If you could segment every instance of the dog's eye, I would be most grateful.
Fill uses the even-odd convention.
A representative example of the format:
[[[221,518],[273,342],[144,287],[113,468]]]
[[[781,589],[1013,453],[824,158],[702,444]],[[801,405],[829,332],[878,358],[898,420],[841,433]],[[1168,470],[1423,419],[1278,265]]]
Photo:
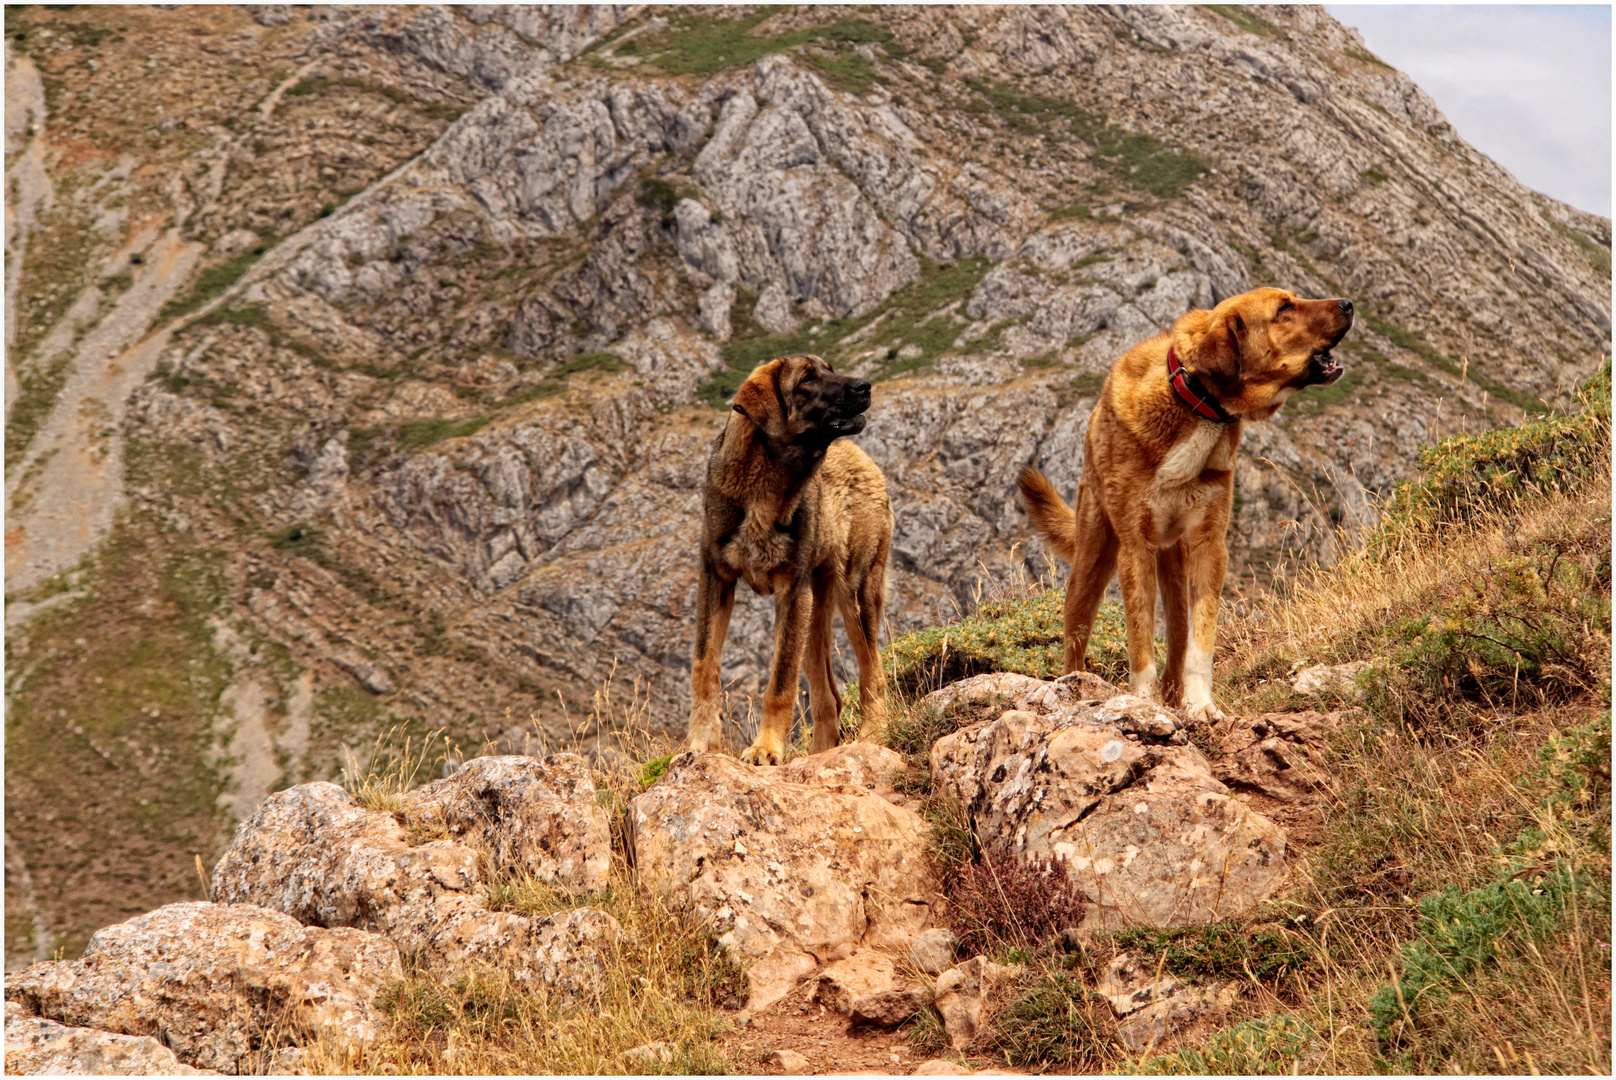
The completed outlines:
[[[1280,305],[1276,312],[1275,316],[1276,318],[1287,311],[1293,310],[1294,306],[1290,301],[1283,301]]]

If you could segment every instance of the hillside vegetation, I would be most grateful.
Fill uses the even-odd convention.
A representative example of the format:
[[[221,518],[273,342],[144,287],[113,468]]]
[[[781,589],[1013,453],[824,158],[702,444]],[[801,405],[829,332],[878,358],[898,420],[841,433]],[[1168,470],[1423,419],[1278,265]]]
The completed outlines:
[[[1235,714],[1318,708],[1292,691],[1288,675],[1306,663],[1368,660],[1356,686],[1329,702],[1344,713],[1328,756],[1336,787],[1314,827],[1291,837],[1303,854],[1287,886],[1248,918],[1176,930],[1095,931],[1081,944],[1062,932],[1082,904],[1057,882],[978,849],[958,808],[932,793],[921,769],[906,784],[924,799],[954,928],[969,948],[1024,968],[1008,1000],[965,1054],[950,1054],[935,1015],[926,1012],[904,1029],[915,1056],[950,1056],[972,1067],[1151,1074],[1600,1073],[1610,1070],[1610,400],[1608,367],[1579,390],[1580,411],[1426,449],[1426,478],[1397,490],[1385,523],[1361,549],[1231,623],[1218,660],[1220,700]],[[447,985],[419,973],[393,996],[391,1037],[367,1052],[314,1044],[301,1061],[313,1071],[480,1072],[753,1072],[766,1064],[739,1046],[732,1018],[742,976],[698,925],[645,893],[618,843],[611,889],[590,901],[616,913],[633,943],[613,955],[608,997],[598,1015],[575,1015],[497,979]],[[919,700],[931,688],[966,675],[1001,669],[1045,677],[1058,674],[1059,592],[1032,590],[1020,597],[984,601],[967,620],[898,637],[888,653],[900,697],[887,742],[919,766],[937,737],[994,713],[991,704],[932,711]],[[1183,980],[1237,980],[1242,988],[1227,1025],[1139,1055],[1123,1050],[1094,979],[1107,960],[1122,949]],[[674,745],[646,732],[640,707],[599,699],[591,724],[620,731],[617,767],[600,766],[596,781],[617,812],[661,775]],[[534,915],[581,902],[520,879],[494,888],[495,904]],[[1109,677],[1121,675],[1121,622],[1110,612],[1090,656]],[[378,805],[412,777],[395,767],[354,786]],[[644,1059],[625,1052],[666,1042],[666,1056]]]

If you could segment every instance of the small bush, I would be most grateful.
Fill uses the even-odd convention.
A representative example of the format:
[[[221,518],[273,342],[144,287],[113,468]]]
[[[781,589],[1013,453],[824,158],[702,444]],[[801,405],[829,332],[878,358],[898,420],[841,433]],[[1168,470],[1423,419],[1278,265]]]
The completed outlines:
[[[1450,887],[1419,902],[1418,938],[1403,947],[1403,970],[1394,981],[1381,988],[1370,1002],[1371,1024],[1385,1051],[1392,1052],[1407,1043],[1423,1012],[1440,1003],[1450,992],[1463,989],[1470,974],[1494,960],[1502,939],[1513,937],[1526,941],[1551,935],[1580,894],[1585,904],[1590,887],[1573,873],[1561,871],[1535,884],[1516,880],[1501,881],[1469,892]],[[1610,903],[1606,886],[1604,904]]]
[[[1572,414],[1537,417],[1517,427],[1503,427],[1478,434],[1453,436],[1421,451],[1418,464],[1427,473],[1422,480],[1399,486],[1386,507],[1381,528],[1369,547],[1382,549],[1410,529],[1423,534],[1453,523],[1471,523],[1489,510],[1508,509],[1528,493],[1538,495],[1570,490],[1592,478],[1611,453],[1611,368],[1609,360],[1600,371],[1577,389],[1582,409]]]
[[[1081,923],[1087,898],[1069,876],[1065,859],[1036,857],[1025,860],[1003,851],[986,851],[978,862],[964,864],[948,887],[950,917],[965,956],[1006,948],[1032,951],[1055,937],[1064,929]]]
[[[1300,934],[1277,927],[1250,929],[1234,923],[1216,923],[1167,930],[1149,929],[1117,931],[1108,936],[1113,944],[1124,950],[1164,956],[1164,969],[1185,980],[1243,980],[1254,976],[1266,983],[1307,969],[1316,953],[1315,943]]]
[[[1117,1075],[1286,1075],[1309,1070],[1304,1060],[1309,1057],[1316,1032],[1305,1020],[1284,1014],[1245,1022],[1214,1035],[1202,1046],[1188,1046],[1169,1054],[1138,1061],[1125,1061],[1113,1070]]]

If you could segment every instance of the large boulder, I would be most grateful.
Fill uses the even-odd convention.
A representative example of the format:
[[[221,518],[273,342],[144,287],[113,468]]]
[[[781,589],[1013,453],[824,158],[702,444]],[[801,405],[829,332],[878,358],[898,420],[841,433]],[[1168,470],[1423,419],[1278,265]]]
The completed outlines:
[[[472,841],[490,856],[496,869],[528,874],[541,881],[569,890],[591,892],[605,888],[610,868],[610,835],[607,811],[596,801],[596,791],[584,758],[564,752],[543,759],[520,755],[490,756],[468,760],[449,777],[406,794],[403,811],[412,824],[427,833],[440,829],[455,839]]]
[[[930,751],[933,788],[960,801],[981,844],[1025,857],[1063,857],[1072,877],[1089,898],[1084,923],[1086,927],[1173,926],[1217,920],[1249,909],[1277,885],[1284,870],[1285,836],[1280,828],[1232,797],[1202,752],[1185,744],[1182,719],[1154,702],[1120,693],[1101,700],[1035,688],[1022,693],[1061,698],[1038,712],[1017,708],[939,739]]]
[[[150,1036],[134,1036],[64,1025],[30,1014],[21,1004],[9,1000],[5,1006],[5,1073],[12,1075],[219,1075],[216,1070],[197,1069],[180,1062],[172,1051]]]
[[[398,948],[384,936],[355,929],[330,930],[305,926],[285,914],[250,905],[191,902],[171,905],[95,933],[80,960],[40,963],[6,976],[6,997],[33,1014],[66,1025],[159,1040],[185,1064],[232,1074],[241,1071],[251,1054],[303,1034],[360,1042],[372,1040],[382,1019],[375,1003],[380,992],[404,978]]]
[[[416,844],[410,830],[389,812],[366,809],[338,786],[320,781],[273,793],[236,832],[235,838],[215,869],[212,882],[215,899],[263,905],[315,926],[361,928],[386,934],[407,954],[446,978],[462,977],[485,965],[502,967],[518,980],[565,994],[586,995],[598,987],[603,968],[598,949],[619,932],[614,918],[593,909],[581,908],[540,919],[489,909],[480,853],[467,844],[445,839]],[[443,823],[475,820],[463,809],[484,782],[432,791],[422,798]],[[527,832],[495,849],[514,854],[537,834]]]
[[[911,939],[925,928],[939,899],[926,849],[929,828],[925,820],[904,805],[887,778],[903,769],[902,758],[884,748],[856,742],[777,767],[753,767],[719,754],[684,753],[673,759],[662,779],[633,801],[630,817],[636,872],[663,895],[690,906],[714,927],[722,944],[749,968],[749,1009],[756,1010],[778,1000],[822,965],[846,958],[859,948],[907,949]]]

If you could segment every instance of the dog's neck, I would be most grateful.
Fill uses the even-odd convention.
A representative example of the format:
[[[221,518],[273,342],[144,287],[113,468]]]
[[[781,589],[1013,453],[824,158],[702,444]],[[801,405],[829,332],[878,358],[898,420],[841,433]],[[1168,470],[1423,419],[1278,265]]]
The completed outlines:
[[[1220,424],[1239,423],[1182,363],[1177,356],[1175,348],[1170,344],[1167,355],[1167,375],[1169,387],[1178,401],[1202,419]]]
[[[803,490],[816,474],[825,457],[825,447],[782,442],[771,438],[745,415],[737,412],[732,414],[723,437],[725,441],[738,440],[744,448],[745,469],[733,478],[723,494],[745,506],[748,527],[769,530],[788,524],[795,513]]]

